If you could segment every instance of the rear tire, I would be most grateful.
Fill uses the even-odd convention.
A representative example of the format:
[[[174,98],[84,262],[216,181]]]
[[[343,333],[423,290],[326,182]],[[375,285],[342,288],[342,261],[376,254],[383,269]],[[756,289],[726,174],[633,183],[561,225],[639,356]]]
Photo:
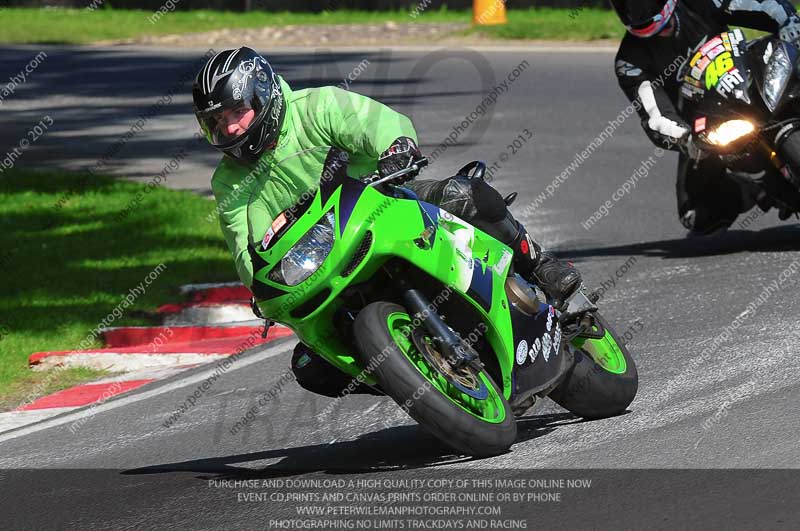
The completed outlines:
[[[396,304],[385,302],[376,302],[367,306],[359,313],[354,325],[356,344],[364,365],[379,384],[382,390],[403,408],[416,421],[443,442],[462,453],[477,457],[487,457],[506,453],[515,440],[517,433],[516,421],[502,392],[485,371],[478,375],[487,387],[488,397],[496,407],[493,421],[481,419],[468,411],[429,380],[411,360],[409,356],[420,355],[413,345],[399,345],[391,325],[396,318],[411,320],[405,308]],[[435,374],[442,374],[432,368]]]
[[[572,345],[575,361],[565,378],[548,396],[562,407],[577,415],[590,420],[610,417],[623,413],[634,399],[638,390],[638,373],[633,358],[624,344],[620,342],[615,332],[607,325],[602,317],[597,314],[597,319],[606,330],[606,338],[602,340],[588,340],[580,347],[574,340]],[[604,364],[597,363],[599,358]]]

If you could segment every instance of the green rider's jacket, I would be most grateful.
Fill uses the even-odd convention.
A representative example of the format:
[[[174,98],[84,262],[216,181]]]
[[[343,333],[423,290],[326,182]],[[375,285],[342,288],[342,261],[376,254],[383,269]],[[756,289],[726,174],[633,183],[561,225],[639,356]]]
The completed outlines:
[[[242,164],[227,156],[223,157],[214,173],[211,183],[217,206],[221,228],[234,259],[237,271],[243,283],[248,287],[252,286],[253,272],[247,247],[250,231],[254,241],[260,239],[280,212],[294,205],[304,193],[315,190],[319,184],[328,147],[337,147],[346,151],[350,156],[349,174],[355,177],[376,171],[378,157],[397,137],[406,136],[417,140],[417,135],[410,120],[405,116],[370,98],[331,86],[293,91],[282,78],[282,86],[287,106],[285,119],[276,148],[267,152],[253,165]],[[256,198],[265,214],[258,216],[258,226],[248,227],[248,202]]]

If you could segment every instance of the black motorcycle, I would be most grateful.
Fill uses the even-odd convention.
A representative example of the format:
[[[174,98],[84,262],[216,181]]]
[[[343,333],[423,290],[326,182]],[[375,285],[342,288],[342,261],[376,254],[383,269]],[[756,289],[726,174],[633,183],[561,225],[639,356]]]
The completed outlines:
[[[691,142],[699,149],[689,151],[698,157],[704,152],[718,156],[724,161],[728,174],[745,186],[755,187],[761,198],[758,203],[777,206],[782,220],[800,212],[800,91],[800,72],[797,64],[800,53],[794,45],[771,36],[747,41],[739,28],[711,37],[697,46],[679,72],[682,80],[679,109],[692,128]]]

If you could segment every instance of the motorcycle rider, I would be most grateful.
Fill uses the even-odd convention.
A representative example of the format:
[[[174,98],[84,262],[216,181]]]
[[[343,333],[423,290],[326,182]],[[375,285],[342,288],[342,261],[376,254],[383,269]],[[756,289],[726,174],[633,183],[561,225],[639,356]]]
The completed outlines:
[[[266,227],[283,211],[293,206],[303,194],[318,187],[327,151],[314,148],[331,146],[346,151],[350,160],[349,175],[362,175],[376,171],[385,176],[406,168],[422,157],[413,125],[407,117],[369,98],[331,86],[295,91],[275,73],[266,59],[248,47],[221,51],[209,60],[196,76],[193,87],[194,110],[202,131],[209,143],[224,153],[211,181],[223,233],[243,284],[252,287],[253,267],[248,246],[250,241],[247,211],[250,197],[258,193],[267,198]],[[514,271],[535,281],[552,298],[564,300],[581,284],[578,271],[541,249],[509,211],[501,195],[483,180],[457,175],[441,181],[425,180],[405,183],[422,200],[434,204],[471,223],[512,247]],[[318,393],[337,397],[350,382],[350,377],[330,369],[329,364],[299,343],[291,363],[300,385]]]
[[[726,31],[729,25],[743,26],[777,34],[783,40],[796,43],[800,37],[800,19],[791,3],[787,0],[611,0],[611,4],[627,30],[615,58],[615,71],[621,88],[631,102],[636,102],[644,130],[653,143],[665,149],[680,151],[676,185],[680,220],[692,235],[706,236],[726,231],[740,214],[752,208],[757,200],[765,211],[769,206],[724,173],[726,169],[719,158],[711,156],[697,160],[699,155],[690,140],[691,127],[680,117],[677,109],[681,80],[669,73],[705,38]]]

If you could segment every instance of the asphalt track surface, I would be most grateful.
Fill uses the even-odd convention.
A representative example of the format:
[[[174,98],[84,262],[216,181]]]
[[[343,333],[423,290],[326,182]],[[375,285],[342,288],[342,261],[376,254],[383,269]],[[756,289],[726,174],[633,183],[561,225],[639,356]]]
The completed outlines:
[[[606,285],[601,308],[620,334],[627,334],[640,374],[640,392],[627,415],[586,423],[547,401],[519,421],[519,439],[508,455],[472,461],[453,456],[386,399],[353,395],[321,418],[329,399],[309,394],[292,382],[256,414],[257,420],[233,435],[230,429],[287,371],[292,342],[283,342],[243,357],[169,429],[162,424],[195,389],[209,368],[199,368],[93,409],[0,435],[0,469],[109,469],[90,478],[39,473],[26,478],[10,470],[0,482],[17,528],[145,529],[182,528],[266,528],[266,505],[227,502],[209,494],[207,479],[249,477],[360,477],[407,478],[464,471],[484,477],[504,477],[520,469],[744,469],[797,468],[800,463],[797,352],[800,227],[769,213],[715,241],[689,241],[675,216],[674,177],[676,155],[655,156],[634,116],[628,119],[539,206],[527,208],[628,105],[615,83],[610,50],[553,50],[401,52],[273,53],[273,65],[296,87],[339,83],[366,58],[370,63],[351,88],[376,97],[413,117],[425,151],[432,152],[490,91],[523,61],[530,63],[493,107],[436,160],[425,176],[444,178],[470,160],[501,161],[493,183],[503,192],[520,192],[513,209],[535,236],[579,266],[590,286]],[[46,62],[2,105],[1,145],[13,147],[45,113],[56,124],[16,162],[19,167],[80,169],[90,167],[144,112],[168,91],[204,50],[51,47]],[[716,478],[706,494],[742,488],[768,495],[773,504],[748,512],[744,500],[723,510],[686,511],[690,490],[664,480],[661,485],[629,482],[601,507],[593,500],[541,510],[538,521],[580,528],[615,519],[615,511],[678,495],[659,517],[615,523],[618,528],[705,526],[728,514],[735,528],[786,526],[799,486],[796,471],[780,480],[745,486],[728,476]],[[196,130],[185,85],[104,168],[145,181],[155,175]],[[216,157],[209,148],[194,144],[167,185],[205,192]],[[588,231],[585,223],[652,155],[655,163]],[[0,80],[15,74],[40,48],[6,48],[0,58]],[[291,514],[290,506],[269,506],[270,514]],[[519,149],[508,147],[517,137],[527,139]]]

